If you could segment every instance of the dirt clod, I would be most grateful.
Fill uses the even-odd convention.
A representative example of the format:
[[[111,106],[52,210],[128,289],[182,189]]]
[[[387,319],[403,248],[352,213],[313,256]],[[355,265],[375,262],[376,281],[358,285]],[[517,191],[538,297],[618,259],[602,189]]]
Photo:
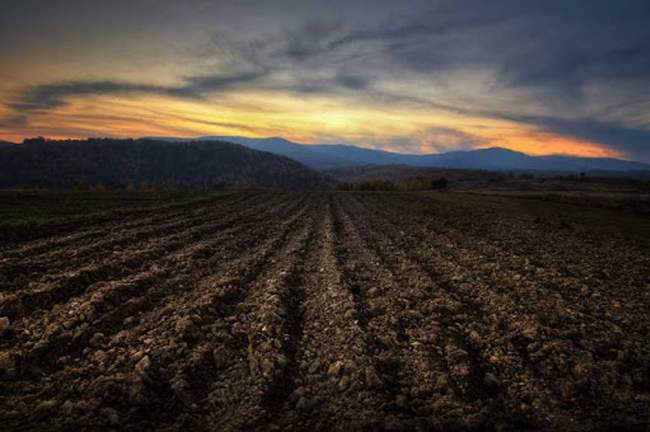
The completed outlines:
[[[2,337],[7,333],[10,331],[11,327],[10,323],[11,323],[9,318],[7,317],[0,317],[0,337]]]
[[[103,430],[228,431],[467,430],[643,430],[650,421],[650,366],[648,272],[650,256],[646,245],[588,232],[572,221],[572,230],[516,214],[508,215],[454,200],[409,193],[282,193],[266,191],[233,193],[229,197],[126,220],[114,218],[20,242],[0,251],[0,416],[3,430]]]

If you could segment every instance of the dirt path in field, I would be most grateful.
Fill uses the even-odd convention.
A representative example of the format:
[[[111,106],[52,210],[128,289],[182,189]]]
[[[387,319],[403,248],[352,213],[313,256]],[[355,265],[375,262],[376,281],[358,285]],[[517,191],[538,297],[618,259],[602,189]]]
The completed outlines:
[[[650,350],[648,343],[650,300],[650,254],[640,246],[528,222],[408,194],[374,193],[254,193],[245,192],[152,216],[104,222],[28,242],[0,252],[0,317],[6,317],[0,328],[0,413],[4,430],[136,429],[141,430],[583,430],[617,428],[646,430],[650,406]]]

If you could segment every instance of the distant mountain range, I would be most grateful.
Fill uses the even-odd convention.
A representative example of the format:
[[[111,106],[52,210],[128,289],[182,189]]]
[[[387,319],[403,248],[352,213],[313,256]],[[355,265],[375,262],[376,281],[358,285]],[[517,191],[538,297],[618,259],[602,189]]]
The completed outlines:
[[[219,184],[276,187],[295,189],[319,187],[328,184],[328,180],[321,174],[291,159],[266,152],[261,152],[236,144],[224,142],[202,141],[187,143],[158,140],[100,139],[53,141],[41,139],[31,139],[20,145],[0,145],[0,187],[29,186],[58,187],[69,187],[84,184],[93,184],[99,181],[110,187],[132,184],[136,186],[143,182],[155,185],[209,186]]]
[[[270,152],[288,157],[316,169],[326,169],[362,165],[405,165],[409,166],[506,171],[540,171],[563,172],[600,171],[650,171],[650,164],[609,158],[590,158],[567,156],[531,156],[524,153],[497,147],[473,150],[421,155],[413,154],[404,154],[357,147],[349,145],[301,144],[278,137],[266,138],[251,138],[236,136],[205,136],[194,140],[207,141],[213,140],[237,143],[252,149]],[[165,137],[160,139],[170,141],[193,141],[194,139]]]

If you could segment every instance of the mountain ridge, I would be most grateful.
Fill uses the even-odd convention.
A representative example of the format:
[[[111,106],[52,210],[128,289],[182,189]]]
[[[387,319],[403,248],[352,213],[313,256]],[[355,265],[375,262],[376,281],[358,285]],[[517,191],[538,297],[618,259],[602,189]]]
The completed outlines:
[[[506,171],[539,171],[562,172],[600,171],[650,171],[650,164],[613,158],[601,158],[555,155],[532,156],[522,152],[499,147],[454,151],[435,154],[405,154],[341,144],[303,144],[293,142],[281,137],[255,138],[236,136],[205,136],[194,139],[190,138],[156,137],[162,140],[189,142],[196,140],[233,142],[253,149],[270,152],[288,157],[316,169],[328,169],[361,165],[405,165],[409,166]]]

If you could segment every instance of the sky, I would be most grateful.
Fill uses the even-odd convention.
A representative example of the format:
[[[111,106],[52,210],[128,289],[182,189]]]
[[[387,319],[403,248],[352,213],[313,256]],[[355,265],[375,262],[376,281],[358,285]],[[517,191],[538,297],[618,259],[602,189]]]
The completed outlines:
[[[543,0],[432,0],[422,1],[348,0],[344,1],[272,0],[209,1],[205,0],[3,0],[0,11],[0,138],[18,142],[27,137],[44,136],[52,138],[235,135],[255,137],[279,136],[302,143],[342,143],[406,153],[428,153],[499,146],[534,154],[564,154],[613,157],[650,162],[650,4],[645,0]]]

